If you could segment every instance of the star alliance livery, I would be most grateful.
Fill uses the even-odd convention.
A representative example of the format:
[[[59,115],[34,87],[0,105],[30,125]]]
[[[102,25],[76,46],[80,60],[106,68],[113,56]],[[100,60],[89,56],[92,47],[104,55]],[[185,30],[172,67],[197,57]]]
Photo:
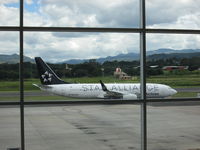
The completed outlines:
[[[36,86],[42,90],[45,91],[58,95],[63,96],[69,97],[78,98],[109,99],[116,99],[131,100],[135,100],[140,98],[140,84],[138,83],[123,83],[105,84],[100,80],[100,84],[96,84],[92,83],[93,84],[85,83],[83,84],[66,82],[60,79],[48,65],[39,57],[35,57],[35,59],[38,71],[40,77],[41,85],[34,84],[32,85]],[[146,84],[147,98],[163,98],[171,96],[177,93],[177,91],[168,86],[163,84],[158,84],[148,83]]]

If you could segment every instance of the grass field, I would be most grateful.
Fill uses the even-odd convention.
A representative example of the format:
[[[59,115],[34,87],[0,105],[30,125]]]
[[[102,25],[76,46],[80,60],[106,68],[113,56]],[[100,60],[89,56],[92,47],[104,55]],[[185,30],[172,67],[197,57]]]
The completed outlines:
[[[164,75],[162,76],[154,76],[147,78],[147,82],[156,83],[160,83],[168,85],[175,88],[180,87],[200,87],[200,76],[198,75],[184,75],[176,76],[178,75],[171,76],[173,75],[169,76],[164,76]]]
[[[167,76],[164,75],[160,76],[156,76],[148,77],[147,80],[148,83],[159,83],[168,85],[174,88],[189,87],[200,87],[200,79],[199,75],[184,75],[180,76],[174,75]],[[138,83],[139,81],[139,77],[135,78],[132,80],[119,80],[111,76],[107,76],[109,77],[90,77],[74,78],[70,78],[64,79],[65,81],[79,83],[99,83],[99,80],[101,80],[105,83]],[[17,91],[19,91],[19,81],[0,81],[0,92]],[[62,97],[58,96],[26,96],[25,99],[28,100],[68,100],[69,98]],[[41,84],[40,83],[39,79],[27,79],[29,80],[24,80],[24,90],[27,91],[40,91],[38,88],[32,85],[33,83],[37,84]],[[180,92],[173,96],[176,97],[196,97],[197,93],[193,92],[188,92],[182,93],[184,92]],[[16,97],[11,97],[13,96],[9,97],[6,97],[6,100],[17,100],[20,98]],[[0,97],[0,101],[5,100],[5,97]]]
[[[24,99],[24,101],[39,101],[43,100],[41,101],[46,100],[72,100],[73,98],[64,97],[60,96],[25,96]],[[20,101],[20,97],[18,96],[14,96],[16,97],[12,96],[7,97],[9,96],[5,97],[0,97],[0,101]]]

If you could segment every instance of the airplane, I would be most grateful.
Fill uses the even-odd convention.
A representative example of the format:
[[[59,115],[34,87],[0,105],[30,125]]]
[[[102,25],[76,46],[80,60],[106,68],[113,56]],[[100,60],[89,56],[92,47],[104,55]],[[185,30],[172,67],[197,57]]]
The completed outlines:
[[[132,100],[136,100],[140,98],[140,83],[112,83],[104,84],[100,79],[100,83],[82,83],[84,84],[66,82],[60,79],[48,65],[43,61],[41,57],[35,57],[35,60],[37,67],[41,83],[41,85],[33,84],[35,86],[41,89],[41,90],[46,91],[52,93],[56,95],[69,97],[76,98],[97,99],[111,99]],[[171,96],[177,93],[178,92],[174,89],[166,85],[162,84],[147,83],[146,88],[147,98],[163,98]]]

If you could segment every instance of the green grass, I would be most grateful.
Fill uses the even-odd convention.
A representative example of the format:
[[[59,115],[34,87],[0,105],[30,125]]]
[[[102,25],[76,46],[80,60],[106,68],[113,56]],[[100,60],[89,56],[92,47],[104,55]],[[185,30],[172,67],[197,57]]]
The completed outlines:
[[[154,76],[147,78],[147,82],[155,83],[159,83],[168,85],[172,87],[196,87],[200,86],[200,76],[198,75],[182,75],[178,76],[176,75],[172,76],[168,76],[162,75],[164,76]]]
[[[187,97],[192,98],[196,98],[197,97],[197,93],[195,92],[179,92],[171,97],[176,98],[189,98]]]
[[[19,81],[0,81],[0,91],[19,91]],[[27,90],[38,90],[38,88],[32,85],[33,83],[40,84],[40,81],[37,79],[30,79],[28,80],[24,80],[24,89]]]
[[[58,96],[25,96],[24,99],[24,101],[33,101],[48,100],[72,100],[73,98],[64,97]],[[0,101],[19,101],[20,98],[19,97],[15,97],[9,96],[11,97],[0,97]]]

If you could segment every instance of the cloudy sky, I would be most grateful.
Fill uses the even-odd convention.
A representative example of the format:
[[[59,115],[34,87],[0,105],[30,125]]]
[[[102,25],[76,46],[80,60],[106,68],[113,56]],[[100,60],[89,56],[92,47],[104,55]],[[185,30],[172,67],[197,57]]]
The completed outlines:
[[[135,28],[139,26],[139,0],[25,0],[24,26],[51,26],[74,27],[133,27]],[[24,50],[26,55],[31,57],[40,56],[49,61],[53,61],[80,58],[95,58],[116,55],[122,53],[135,52],[139,52],[139,34],[113,33],[66,33],[36,32],[36,33],[26,31],[25,36]],[[167,0],[147,0],[147,24],[148,28],[168,28],[191,29],[200,29],[200,0],[175,0],[171,1]],[[200,48],[200,36],[196,35],[181,35],[147,34],[147,50],[154,50],[160,48],[186,49],[189,48],[195,49]],[[19,0],[0,0],[0,25],[2,26],[6,25],[13,26],[19,25]],[[0,54],[8,54],[19,53],[19,36],[18,32],[0,32]]]

